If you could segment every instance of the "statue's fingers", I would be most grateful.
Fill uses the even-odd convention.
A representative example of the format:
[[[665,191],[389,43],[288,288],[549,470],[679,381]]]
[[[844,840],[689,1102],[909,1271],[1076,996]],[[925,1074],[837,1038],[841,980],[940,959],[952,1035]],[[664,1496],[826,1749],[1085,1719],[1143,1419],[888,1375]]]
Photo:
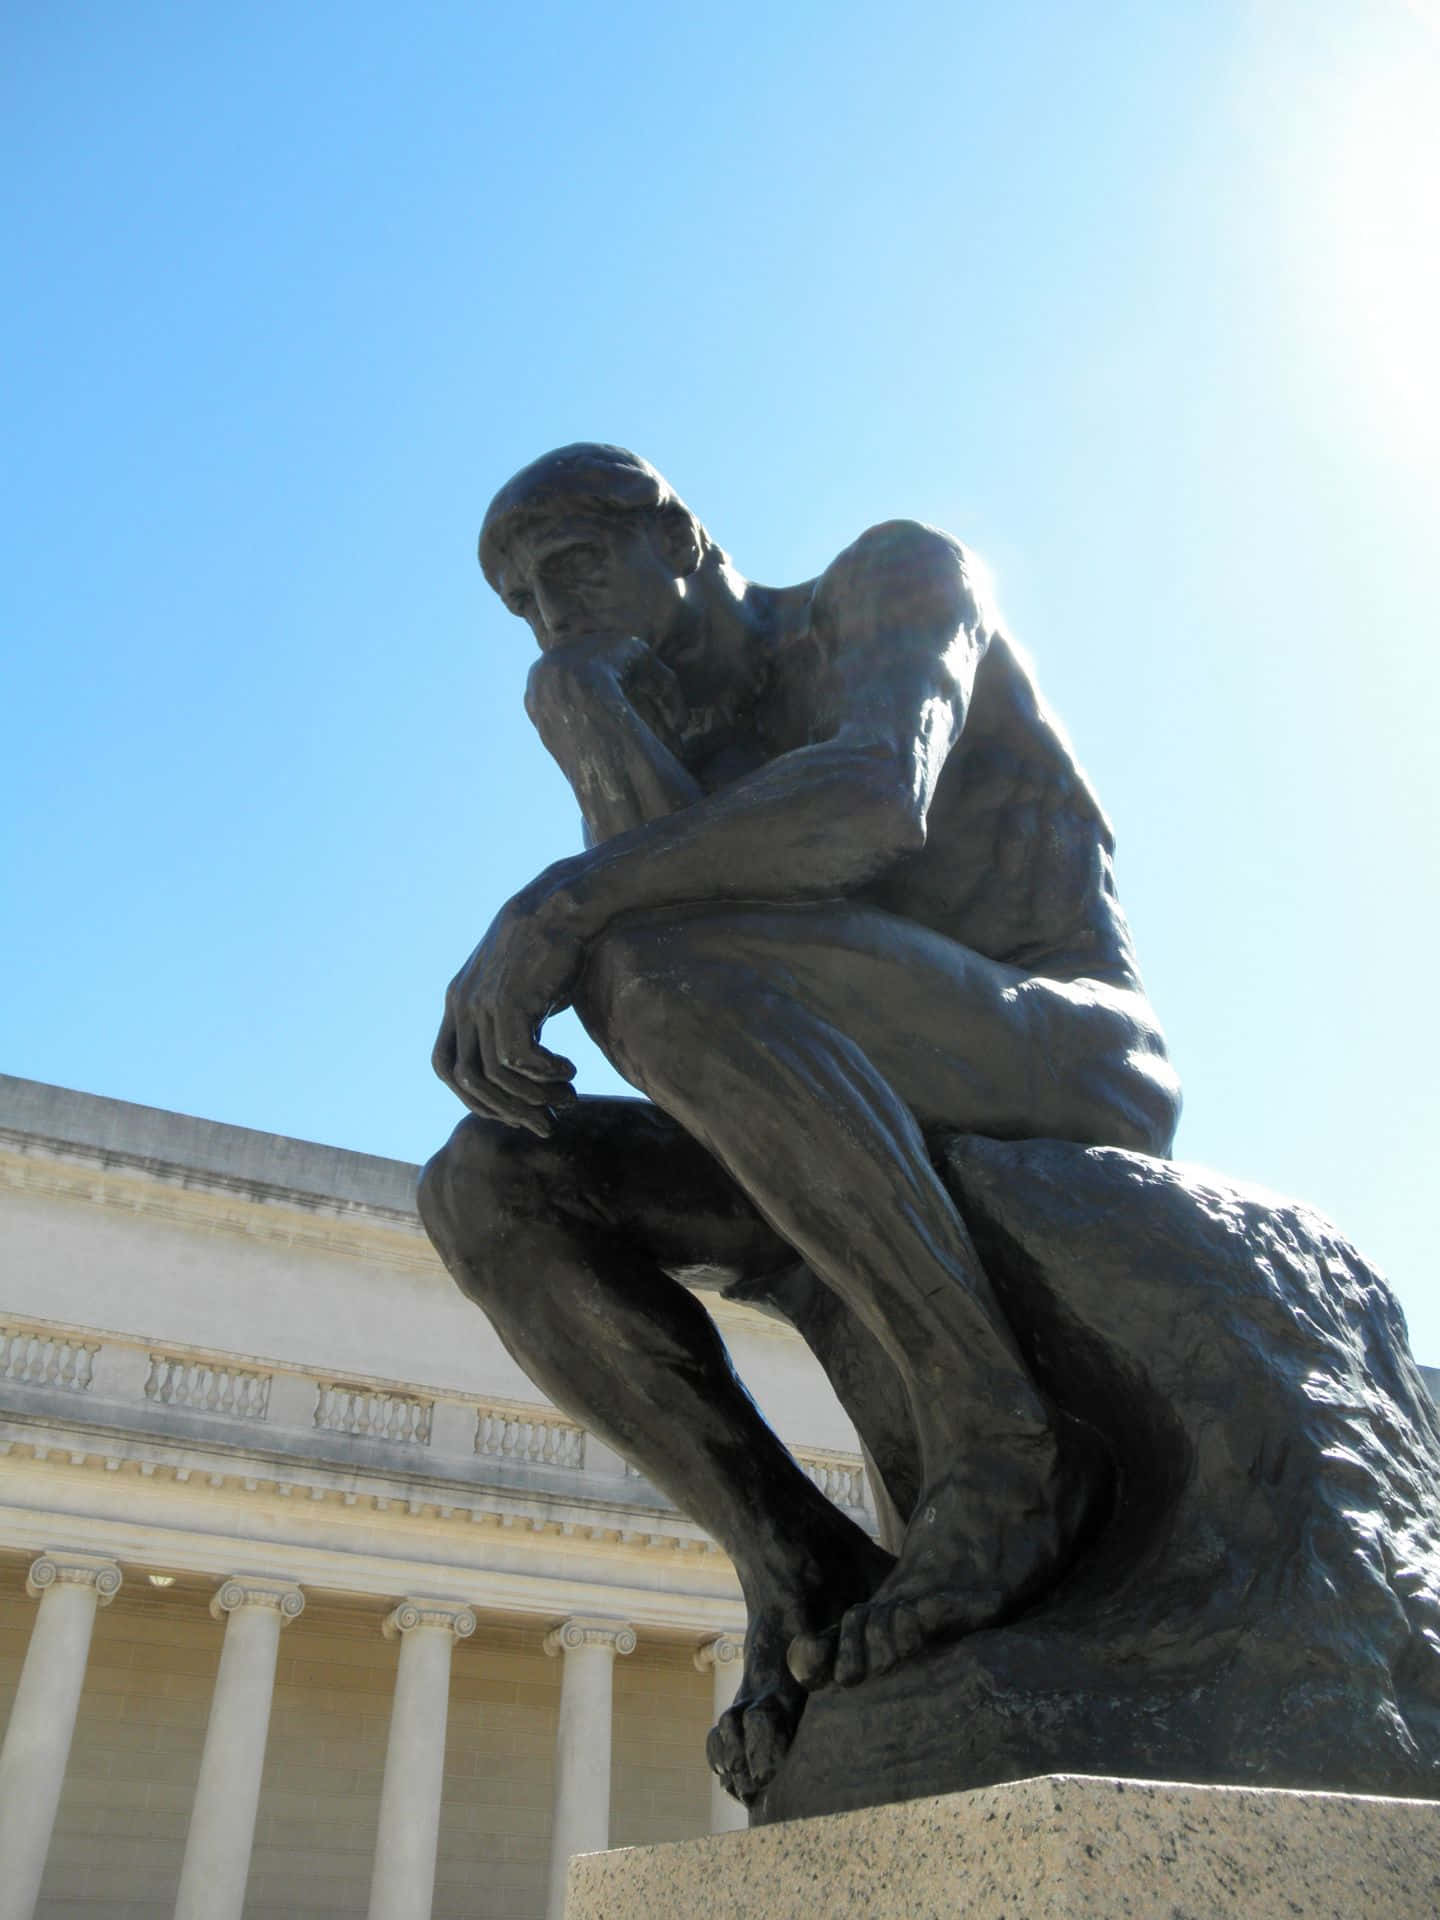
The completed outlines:
[[[501,1121],[509,1124],[510,1117],[501,1101],[485,1081],[482,1073],[467,1066],[463,1060],[458,1060],[449,1084],[469,1110],[481,1118]]]
[[[540,1045],[531,1038],[525,1036],[523,1051],[505,1051],[508,1041],[501,1041],[501,1063],[516,1073],[547,1084],[551,1087],[572,1081],[576,1071],[574,1063]]]
[[[503,1104],[492,1092],[481,1077],[457,1063],[455,1071],[449,1082],[453,1090],[471,1112],[481,1118],[511,1124],[511,1119]]]
[[[540,1045],[533,1030],[521,1015],[501,1013],[495,1017],[494,1030],[495,1056],[499,1067],[523,1082],[542,1083],[544,1091],[537,1097],[546,1101],[551,1099],[555,1086],[573,1080],[575,1068],[572,1062]]]
[[[676,733],[682,731],[688,716],[688,706],[678,680],[673,671],[652,654],[650,658],[652,670],[648,690],[666,725]]]
[[[503,1038],[499,1021],[493,1015],[481,1014],[476,1023],[481,1057],[486,1080],[523,1106],[542,1110],[548,1101],[548,1091],[534,1078],[507,1065],[507,1055],[514,1052],[513,1029],[507,1029]]]
[[[483,1117],[498,1118],[502,1117],[494,1107],[491,1092],[486,1083],[477,1040],[473,1034],[457,1023],[454,1031],[452,1064],[449,1073],[442,1075],[468,1107]]]
[[[506,1125],[521,1127],[543,1138],[548,1136],[551,1126],[550,1116],[544,1109],[520,1100],[492,1079],[486,1067],[480,1033],[472,1029],[468,1034],[463,1023],[458,1029],[456,1066],[451,1084],[468,1107],[479,1116],[496,1120]]]

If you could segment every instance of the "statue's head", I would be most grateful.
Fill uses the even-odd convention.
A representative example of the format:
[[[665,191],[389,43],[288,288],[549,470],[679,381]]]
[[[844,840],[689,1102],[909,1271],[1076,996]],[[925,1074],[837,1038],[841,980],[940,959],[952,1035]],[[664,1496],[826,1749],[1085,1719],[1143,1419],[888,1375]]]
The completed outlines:
[[[524,468],[499,490],[486,512],[479,539],[479,560],[489,583],[512,610],[529,621],[541,646],[554,645],[583,631],[621,629],[657,640],[685,597],[683,582],[698,570],[714,546],[701,524],[649,463],[622,448],[599,443],[578,443],[551,452]]]

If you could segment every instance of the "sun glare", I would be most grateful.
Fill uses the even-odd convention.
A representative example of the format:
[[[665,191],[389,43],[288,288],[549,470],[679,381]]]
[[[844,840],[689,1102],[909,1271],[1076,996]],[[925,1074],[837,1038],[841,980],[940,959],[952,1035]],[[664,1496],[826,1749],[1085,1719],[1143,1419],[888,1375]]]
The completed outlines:
[[[1428,34],[1415,36],[1415,60],[1368,72],[1352,94],[1333,140],[1333,268],[1339,321],[1357,363],[1358,399],[1371,427],[1396,450],[1424,453],[1440,452],[1440,42]]]

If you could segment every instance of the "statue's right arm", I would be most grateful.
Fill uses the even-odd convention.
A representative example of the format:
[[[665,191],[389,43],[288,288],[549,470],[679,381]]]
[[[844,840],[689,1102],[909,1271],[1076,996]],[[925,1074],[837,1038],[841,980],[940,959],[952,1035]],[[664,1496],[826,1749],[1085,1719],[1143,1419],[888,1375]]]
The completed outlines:
[[[543,742],[567,778],[582,813],[587,846],[593,846],[671,814],[701,798],[702,790],[666,738],[681,723],[680,694],[672,675],[638,639],[592,636],[546,651],[532,669],[526,691],[526,709]]]

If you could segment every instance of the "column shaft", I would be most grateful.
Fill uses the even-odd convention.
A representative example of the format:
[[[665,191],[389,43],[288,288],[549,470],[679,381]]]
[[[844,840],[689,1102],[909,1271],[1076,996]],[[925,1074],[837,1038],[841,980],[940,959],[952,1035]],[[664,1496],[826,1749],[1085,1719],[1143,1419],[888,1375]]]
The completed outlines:
[[[634,1630],[619,1623],[571,1620],[546,1639],[547,1652],[563,1652],[564,1659],[556,1750],[554,1804],[547,1920],[563,1920],[568,1863],[574,1854],[605,1850],[609,1845],[614,1654],[629,1653],[637,1643]]]
[[[118,1589],[121,1574],[111,1563],[95,1557],[54,1555],[35,1561],[27,1585],[40,1601],[0,1759],[0,1920],[31,1920],[38,1898],[65,1775],[97,1607]]]
[[[211,1613],[228,1615],[188,1833],[175,1912],[176,1920],[240,1920],[245,1898],[268,1733],[281,1625],[300,1612],[304,1602],[298,1588],[281,1583],[236,1581],[226,1582],[212,1601]]]
[[[399,1606],[384,1624],[387,1635],[402,1637],[384,1770],[368,1920],[430,1920],[436,1867],[452,1652],[455,1640],[474,1631],[475,1617],[468,1608],[416,1601]]]
[[[710,1670],[713,1678],[713,1717],[716,1724],[733,1703],[743,1672],[744,1641],[740,1635],[721,1634],[703,1643],[694,1656],[695,1664],[701,1671]],[[711,1813],[711,1833],[717,1833],[748,1828],[749,1823],[748,1810],[725,1790],[718,1777],[712,1772],[710,1776]]]

